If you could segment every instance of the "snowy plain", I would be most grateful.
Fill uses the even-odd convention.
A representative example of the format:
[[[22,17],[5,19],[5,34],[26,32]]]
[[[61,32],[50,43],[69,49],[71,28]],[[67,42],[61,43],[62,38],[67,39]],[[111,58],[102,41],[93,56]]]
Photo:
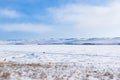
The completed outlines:
[[[5,80],[120,80],[120,46],[118,45],[0,45],[0,62],[2,62],[3,67],[0,67],[0,70],[3,70],[2,74],[1,72],[0,75],[0,80],[2,80],[1,75],[4,77],[6,74],[10,74],[8,78],[7,76]],[[5,62],[15,62],[11,64],[6,64],[8,63],[3,64]],[[15,74],[13,75],[5,72],[3,71],[5,71]],[[16,70],[18,71],[20,75],[16,74]],[[34,66],[29,65],[27,64],[31,64]],[[39,64],[40,65],[35,65],[35,64]],[[15,63],[17,63],[17,64],[13,64]],[[42,65],[42,70],[41,68]],[[19,72],[22,71],[24,72]],[[38,71],[37,73],[35,72]],[[42,77],[39,76],[41,75]],[[23,65],[24,63],[24,67]]]
[[[118,45],[0,45],[0,61],[11,61],[18,62],[23,63],[21,62],[31,63],[48,62],[86,62],[103,63],[112,63],[119,62],[120,58],[120,46]]]

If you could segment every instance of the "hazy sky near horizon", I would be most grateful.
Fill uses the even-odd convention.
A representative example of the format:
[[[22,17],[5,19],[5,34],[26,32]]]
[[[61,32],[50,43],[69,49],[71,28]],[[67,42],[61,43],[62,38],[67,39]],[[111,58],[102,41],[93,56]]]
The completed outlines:
[[[31,39],[50,38],[77,38],[96,37],[119,37],[120,35],[120,0],[0,0],[0,39]]]

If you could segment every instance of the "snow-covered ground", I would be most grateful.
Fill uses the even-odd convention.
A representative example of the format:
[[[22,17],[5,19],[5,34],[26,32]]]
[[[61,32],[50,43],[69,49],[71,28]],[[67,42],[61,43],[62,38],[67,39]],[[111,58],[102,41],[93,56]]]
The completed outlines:
[[[120,61],[120,46],[118,45],[1,45],[0,48],[0,61],[10,61],[24,63],[31,63],[48,62],[82,62],[101,63],[116,63]]]
[[[3,72],[0,72],[0,80],[3,80],[2,75],[4,78],[4,76],[8,78],[7,80],[120,80],[120,46],[118,45],[0,45],[0,70]],[[41,77],[38,75],[43,75],[43,77],[39,78]],[[19,78],[18,76],[19,73]],[[30,77],[33,76],[35,77]],[[32,68],[31,66],[32,64]],[[41,68],[42,66],[42,70]]]

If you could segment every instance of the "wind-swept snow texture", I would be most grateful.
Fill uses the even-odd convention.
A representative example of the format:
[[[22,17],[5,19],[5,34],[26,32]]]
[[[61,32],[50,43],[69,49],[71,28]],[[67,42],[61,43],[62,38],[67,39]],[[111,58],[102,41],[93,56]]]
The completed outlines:
[[[0,80],[120,80],[120,46],[118,45],[1,45],[0,48]]]

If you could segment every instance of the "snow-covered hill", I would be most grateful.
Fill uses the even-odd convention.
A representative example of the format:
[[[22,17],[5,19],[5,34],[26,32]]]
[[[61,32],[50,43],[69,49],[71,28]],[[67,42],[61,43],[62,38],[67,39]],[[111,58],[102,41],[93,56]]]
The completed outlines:
[[[54,38],[50,39],[46,39],[32,40],[2,40],[0,41],[0,45],[120,45],[120,37],[117,37],[113,38],[79,38],[81,39],[75,38],[71,38],[63,39],[65,38],[61,39],[52,39]]]

